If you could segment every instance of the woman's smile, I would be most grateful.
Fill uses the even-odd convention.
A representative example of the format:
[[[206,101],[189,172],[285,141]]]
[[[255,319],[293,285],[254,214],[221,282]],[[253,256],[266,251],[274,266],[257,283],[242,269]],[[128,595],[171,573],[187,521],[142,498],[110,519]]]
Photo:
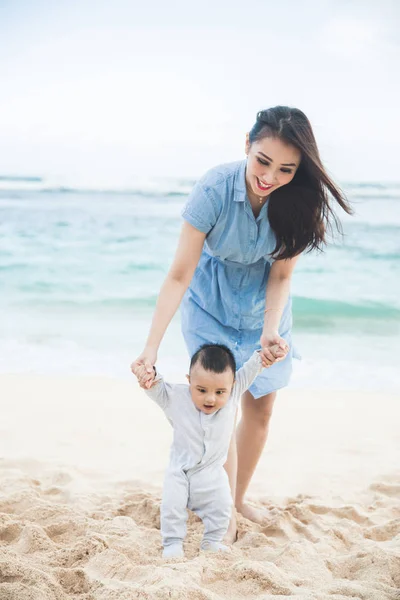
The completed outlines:
[[[261,191],[265,192],[271,190],[271,189],[273,186],[273,184],[269,184],[262,181],[257,177],[256,178],[257,186]]]

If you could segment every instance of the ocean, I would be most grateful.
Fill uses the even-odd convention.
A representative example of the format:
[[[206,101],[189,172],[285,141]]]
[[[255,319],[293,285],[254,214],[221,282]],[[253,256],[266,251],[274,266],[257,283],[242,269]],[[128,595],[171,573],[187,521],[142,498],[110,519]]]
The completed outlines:
[[[130,377],[129,365],[142,350],[159,289],[173,257],[181,225],[180,213],[194,181],[182,179],[148,182],[129,189],[89,189],[56,186],[39,177],[0,177],[0,373],[32,372],[36,373],[89,374]],[[353,206],[356,215],[339,214],[345,234],[331,241],[324,253],[304,255],[297,265],[292,284],[294,324],[293,340],[303,359],[295,362],[291,387],[343,389],[400,389],[400,370],[397,365],[400,345],[400,184],[349,183],[342,186]],[[174,319],[160,350],[159,364],[170,377],[182,378],[187,371],[188,359],[181,335],[178,314]]]

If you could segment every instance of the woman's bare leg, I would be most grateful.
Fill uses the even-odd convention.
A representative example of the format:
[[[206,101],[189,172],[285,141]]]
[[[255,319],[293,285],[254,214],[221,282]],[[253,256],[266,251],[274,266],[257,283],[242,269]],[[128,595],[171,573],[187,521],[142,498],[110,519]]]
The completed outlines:
[[[260,511],[244,502],[244,497],[261,455],[267,439],[270,421],[273,407],[276,396],[276,392],[266,395],[255,400],[251,393],[247,391],[242,395],[242,417],[236,431],[237,457],[237,474],[235,504],[237,511],[241,513],[244,517],[255,522],[261,522],[264,517]]]
[[[236,435],[236,427],[237,413],[236,413],[234,426],[226,463],[225,463],[224,467],[228,475],[232,495],[233,501],[232,512],[232,516],[228,530],[224,538],[224,543],[231,544],[235,542],[237,537],[237,530],[236,513],[235,502],[236,492],[237,470],[238,463],[237,458]]]

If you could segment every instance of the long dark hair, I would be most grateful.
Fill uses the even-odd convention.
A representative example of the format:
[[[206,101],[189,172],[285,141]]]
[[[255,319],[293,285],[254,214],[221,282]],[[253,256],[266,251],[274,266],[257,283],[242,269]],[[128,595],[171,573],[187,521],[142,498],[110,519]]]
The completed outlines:
[[[327,174],[321,162],[317,145],[309,120],[301,110],[284,106],[277,106],[259,112],[255,124],[249,134],[250,144],[266,137],[275,137],[296,147],[301,152],[301,162],[291,182],[283,186],[272,193],[268,203],[268,217],[277,241],[271,256],[275,259],[286,259],[294,257],[304,251],[322,250],[326,242],[326,234],[328,230],[332,231],[334,224],[337,230],[342,233],[341,225],[331,206],[331,196],[347,214],[352,214],[352,210],[343,193]]]

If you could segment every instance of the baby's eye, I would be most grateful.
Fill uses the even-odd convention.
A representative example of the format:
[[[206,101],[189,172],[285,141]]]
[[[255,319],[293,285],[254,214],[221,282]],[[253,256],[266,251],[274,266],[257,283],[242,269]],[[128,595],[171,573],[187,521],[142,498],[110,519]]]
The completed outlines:
[[[199,389],[200,394],[201,393],[205,393],[205,389]]]
[[[221,395],[225,392],[221,391],[217,391],[216,393],[217,395]]]

